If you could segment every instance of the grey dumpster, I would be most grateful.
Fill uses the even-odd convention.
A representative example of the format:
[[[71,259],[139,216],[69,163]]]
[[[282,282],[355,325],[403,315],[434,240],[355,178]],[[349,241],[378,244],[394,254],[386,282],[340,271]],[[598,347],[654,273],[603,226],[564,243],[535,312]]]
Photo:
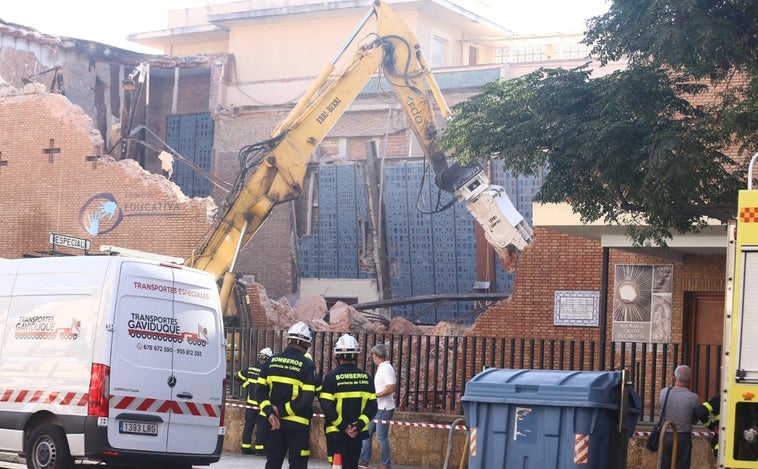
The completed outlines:
[[[588,372],[500,369],[493,368],[478,374],[467,383],[462,401],[464,415],[471,437],[468,469],[603,468],[625,467],[628,442],[641,412],[641,404],[635,392],[622,384],[622,372]],[[618,426],[619,419],[624,419],[624,425]],[[622,387],[627,396],[622,400]]]

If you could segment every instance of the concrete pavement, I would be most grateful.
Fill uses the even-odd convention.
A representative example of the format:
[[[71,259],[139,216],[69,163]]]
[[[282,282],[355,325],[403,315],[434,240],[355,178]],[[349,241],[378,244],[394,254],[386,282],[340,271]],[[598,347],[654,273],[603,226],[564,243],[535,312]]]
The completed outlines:
[[[266,461],[265,456],[251,455],[245,455],[235,452],[224,451],[219,462],[206,466],[196,466],[199,468],[209,467],[211,469],[265,469],[265,465]],[[0,468],[17,469],[25,467],[25,460],[15,454],[7,453],[0,453]],[[312,458],[309,462],[309,469],[331,469],[331,465],[326,460],[317,460]],[[393,469],[427,469],[413,466],[403,466],[393,465]],[[286,460],[282,469],[287,469],[289,466]],[[370,467],[376,467],[377,463],[373,463]]]
[[[265,456],[251,455],[244,455],[240,453],[224,451],[222,454],[221,460],[217,463],[211,465],[210,469],[265,469],[266,460]],[[309,469],[331,469],[331,465],[325,460],[319,460],[311,458],[308,465]],[[392,465],[393,469],[425,469],[420,467],[410,466],[404,466]],[[283,469],[288,468],[288,463],[285,461]],[[379,463],[372,463],[371,468],[376,467]]]

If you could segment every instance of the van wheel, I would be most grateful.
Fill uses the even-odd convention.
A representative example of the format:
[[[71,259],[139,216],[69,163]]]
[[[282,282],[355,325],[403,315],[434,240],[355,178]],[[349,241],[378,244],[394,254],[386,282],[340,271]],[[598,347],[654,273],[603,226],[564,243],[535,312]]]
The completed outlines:
[[[65,435],[61,427],[50,425],[43,425],[35,429],[30,436],[25,453],[27,466],[28,469],[69,469],[73,467],[73,460],[70,454]]]

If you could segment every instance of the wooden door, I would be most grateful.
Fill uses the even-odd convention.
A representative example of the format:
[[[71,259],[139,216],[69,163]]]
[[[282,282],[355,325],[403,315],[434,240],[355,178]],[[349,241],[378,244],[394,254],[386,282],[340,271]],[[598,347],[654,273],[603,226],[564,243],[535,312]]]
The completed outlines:
[[[692,390],[704,400],[717,393],[719,388],[720,374],[721,347],[723,342],[724,306],[724,294],[702,293],[693,293],[688,295],[687,310],[690,349],[689,354],[690,364],[693,370]]]

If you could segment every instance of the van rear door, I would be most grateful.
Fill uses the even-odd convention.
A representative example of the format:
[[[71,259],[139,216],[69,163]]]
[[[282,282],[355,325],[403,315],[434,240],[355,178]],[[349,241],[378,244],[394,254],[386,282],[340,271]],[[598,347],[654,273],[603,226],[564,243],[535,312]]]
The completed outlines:
[[[176,383],[173,389],[174,410],[170,415],[171,428],[168,437],[167,451],[171,452],[212,454],[217,447],[221,417],[223,410],[224,379],[226,374],[224,336],[216,283],[210,275],[189,269],[174,269],[174,278],[176,289],[174,307],[174,317],[180,329],[182,338],[174,347],[173,360],[173,373]]]
[[[122,263],[118,291],[110,374],[111,392],[108,425],[108,440],[117,449],[211,455],[217,447],[222,401],[224,370],[221,321],[216,286],[211,276],[202,272],[172,266],[131,261]]]

